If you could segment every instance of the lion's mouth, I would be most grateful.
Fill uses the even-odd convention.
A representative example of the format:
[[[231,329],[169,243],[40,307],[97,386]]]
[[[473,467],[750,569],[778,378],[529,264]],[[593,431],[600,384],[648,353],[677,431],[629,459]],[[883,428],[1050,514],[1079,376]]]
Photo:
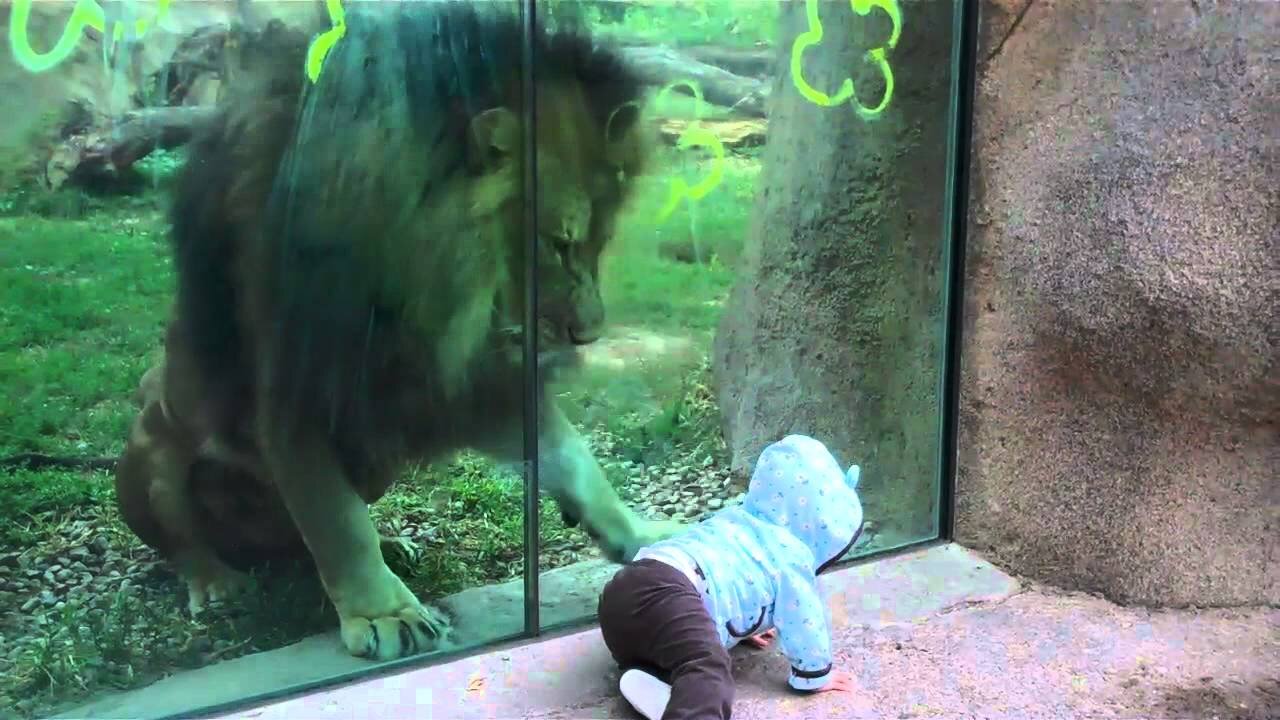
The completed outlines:
[[[574,346],[581,346],[591,344],[599,340],[601,334],[597,331],[591,330],[584,331],[575,329],[571,327],[567,329],[567,333],[569,340]]]

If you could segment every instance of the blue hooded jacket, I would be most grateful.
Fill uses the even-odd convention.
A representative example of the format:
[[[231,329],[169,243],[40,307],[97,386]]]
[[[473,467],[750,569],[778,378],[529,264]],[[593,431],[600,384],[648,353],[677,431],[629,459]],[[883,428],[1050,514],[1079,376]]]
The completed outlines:
[[[722,644],[730,648],[744,638],[777,628],[779,647],[791,663],[790,686],[798,690],[817,690],[828,684],[833,664],[827,611],[818,591],[816,576],[843,556],[855,543],[863,528],[863,514],[857,487],[861,469],[855,464],[844,473],[831,453],[819,440],[792,434],[766,448],[758,459],[743,505],[725,509],[673,537],[644,548],[645,555],[660,558],[666,550],[681,551],[694,561],[706,583],[706,605],[716,624]]]

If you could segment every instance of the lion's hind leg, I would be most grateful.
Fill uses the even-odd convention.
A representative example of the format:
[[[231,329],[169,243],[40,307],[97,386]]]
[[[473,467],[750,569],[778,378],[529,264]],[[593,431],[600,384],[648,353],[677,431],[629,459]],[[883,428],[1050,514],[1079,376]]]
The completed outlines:
[[[197,617],[206,609],[211,602],[220,602],[238,595],[249,586],[250,577],[228,566],[211,553],[198,551],[180,553],[174,558],[174,562],[185,582],[188,593],[188,609],[192,617]]]
[[[267,454],[271,475],[310,552],[323,585],[338,614],[342,640],[350,654],[380,660],[394,659],[439,648],[444,644],[451,624],[443,613],[421,603],[398,576],[392,572],[382,556],[385,544],[376,529],[366,504],[348,480],[330,449],[322,442],[287,445],[269,441]]]
[[[196,459],[195,441],[170,418],[165,409],[159,386],[153,383],[143,383],[142,409],[132,425],[125,449],[115,469],[117,500],[124,521],[142,541],[173,563],[188,589],[188,608],[193,616],[199,614],[210,600],[222,600],[245,586],[248,577],[223,563],[199,535],[197,517],[189,482]]]

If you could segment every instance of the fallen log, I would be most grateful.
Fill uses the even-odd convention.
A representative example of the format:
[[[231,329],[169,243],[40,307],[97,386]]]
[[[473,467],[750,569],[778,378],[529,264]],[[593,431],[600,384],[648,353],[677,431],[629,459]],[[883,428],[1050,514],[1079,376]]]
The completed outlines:
[[[96,119],[66,135],[52,152],[45,166],[45,181],[48,188],[55,189],[67,183],[90,184],[118,179],[136,163],[157,148],[169,149],[187,143],[196,128],[213,116],[214,106],[202,104],[189,106],[169,106],[145,108],[129,112],[112,120]],[[621,49],[646,83],[662,85],[683,80],[697,82],[707,102],[731,108],[741,115],[766,118],[767,84],[757,79],[738,75],[665,46],[629,46]],[[226,46],[221,32],[205,29],[194,34],[175,59],[197,66],[195,74],[216,70],[221,64],[220,57]],[[738,139],[737,132],[730,133],[741,144],[758,144],[762,132],[753,129]],[[703,48],[700,52],[707,54],[728,50]],[[184,86],[190,82],[189,73],[181,73]],[[166,88],[169,100],[175,100],[173,88]],[[677,85],[677,91],[688,94],[689,89]],[[174,68],[184,64],[176,61]]]
[[[214,116],[216,108],[212,106],[172,106],[142,109],[128,113],[118,119],[111,130],[109,143],[106,148],[106,153],[111,163],[119,170],[130,166],[157,148],[170,149],[188,142],[196,130]]]
[[[699,126],[711,131],[726,148],[745,148],[759,146],[765,144],[767,136],[767,122],[762,119],[750,119],[746,120],[699,120]],[[667,144],[676,145],[680,137],[692,123],[686,120],[668,119],[659,123],[659,135]]]
[[[54,190],[69,181],[81,182],[119,175],[157,148],[170,149],[185,144],[199,127],[214,116],[214,106],[150,107],[129,112],[108,123],[65,138],[47,163],[45,175],[47,185]]]
[[[655,85],[663,85],[682,80],[690,80],[700,84],[704,98],[709,102],[729,107],[742,114],[758,117],[767,117],[767,85],[757,79],[740,76],[718,67],[698,60],[665,46],[629,46],[619,50],[645,82]],[[677,91],[688,93],[686,88],[678,86]]]
[[[739,48],[711,45],[681,47],[679,52],[695,60],[715,66],[744,77],[761,79],[772,75],[777,59],[776,51],[769,48]]]

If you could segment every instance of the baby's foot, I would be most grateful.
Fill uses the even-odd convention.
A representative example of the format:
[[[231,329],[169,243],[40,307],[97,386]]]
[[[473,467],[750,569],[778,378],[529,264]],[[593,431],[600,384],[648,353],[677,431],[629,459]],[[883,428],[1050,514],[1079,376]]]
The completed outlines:
[[[668,684],[645,672],[635,669],[631,669],[624,672],[620,680],[620,691],[624,698],[642,715],[649,720],[660,720],[670,699],[671,688]]]

